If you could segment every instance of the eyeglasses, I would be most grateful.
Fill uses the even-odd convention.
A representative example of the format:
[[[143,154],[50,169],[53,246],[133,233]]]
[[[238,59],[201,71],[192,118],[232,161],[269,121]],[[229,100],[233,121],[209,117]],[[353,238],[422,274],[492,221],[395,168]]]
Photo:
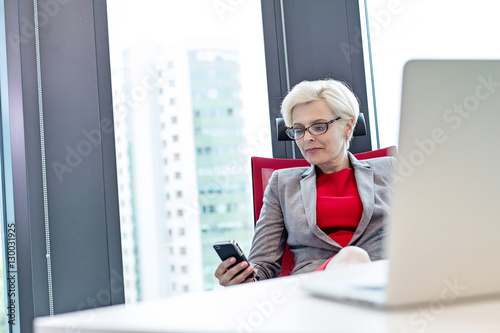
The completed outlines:
[[[296,140],[303,138],[307,129],[311,135],[316,135],[314,136],[320,135],[326,133],[328,129],[328,125],[331,124],[336,121],[341,119],[341,117],[332,120],[328,122],[326,122],[316,123],[306,128],[292,128],[294,127],[287,128],[285,132],[291,139]]]

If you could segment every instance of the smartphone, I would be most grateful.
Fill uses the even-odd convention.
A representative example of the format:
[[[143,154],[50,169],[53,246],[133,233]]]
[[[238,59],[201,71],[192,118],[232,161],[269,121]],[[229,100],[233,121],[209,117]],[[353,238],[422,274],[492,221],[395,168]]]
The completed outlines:
[[[223,261],[231,257],[236,257],[236,262],[228,268],[230,268],[244,261],[248,262],[243,252],[235,240],[231,240],[229,241],[222,241],[214,243],[213,247],[218,254],[222,261]],[[255,278],[255,272],[252,272],[246,279]],[[235,276],[243,272],[246,268],[238,272]]]

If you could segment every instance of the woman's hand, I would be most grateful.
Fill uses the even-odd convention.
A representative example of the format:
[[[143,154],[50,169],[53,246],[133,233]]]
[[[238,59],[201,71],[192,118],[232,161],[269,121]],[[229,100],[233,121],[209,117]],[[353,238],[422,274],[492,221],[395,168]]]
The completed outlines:
[[[250,282],[256,281],[249,276],[253,271],[257,275],[257,270],[244,261],[230,268],[229,267],[235,263],[236,259],[233,257],[231,257],[222,262],[217,268],[214,274],[217,279],[219,280],[219,284],[223,286],[227,286]],[[245,270],[242,273],[237,275],[241,270]]]

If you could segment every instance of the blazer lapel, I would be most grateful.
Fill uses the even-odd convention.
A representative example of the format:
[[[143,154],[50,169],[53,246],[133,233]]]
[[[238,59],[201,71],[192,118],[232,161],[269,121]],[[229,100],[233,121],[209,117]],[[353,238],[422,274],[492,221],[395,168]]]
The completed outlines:
[[[335,242],[318,227],[316,221],[316,206],[317,202],[316,179],[316,173],[315,168],[316,167],[312,166],[302,174],[302,180],[300,181],[302,201],[304,205],[305,213],[306,220],[310,230],[313,234],[321,240],[331,245],[341,248],[341,246]]]
[[[374,187],[373,172],[369,164],[363,161],[358,160],[349,152],[349,157],[354,170],[356,182],[361,201],[363,205],[363,213],[359,224],[349,244],[349,245],[353,243],[363,234],[371,219],[374,211]]]

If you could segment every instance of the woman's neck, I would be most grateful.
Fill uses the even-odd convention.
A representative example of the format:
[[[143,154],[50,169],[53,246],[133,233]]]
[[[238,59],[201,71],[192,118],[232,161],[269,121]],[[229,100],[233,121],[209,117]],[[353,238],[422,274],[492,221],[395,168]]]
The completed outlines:
[[[333,173],[340,171],[347,168],[352,168],[348,155],[346,150],[343,155],[342,162],[337,165],[332,165],[331,167],[327,168],[316,166],[316,171],[322,173],[326,174]]]

